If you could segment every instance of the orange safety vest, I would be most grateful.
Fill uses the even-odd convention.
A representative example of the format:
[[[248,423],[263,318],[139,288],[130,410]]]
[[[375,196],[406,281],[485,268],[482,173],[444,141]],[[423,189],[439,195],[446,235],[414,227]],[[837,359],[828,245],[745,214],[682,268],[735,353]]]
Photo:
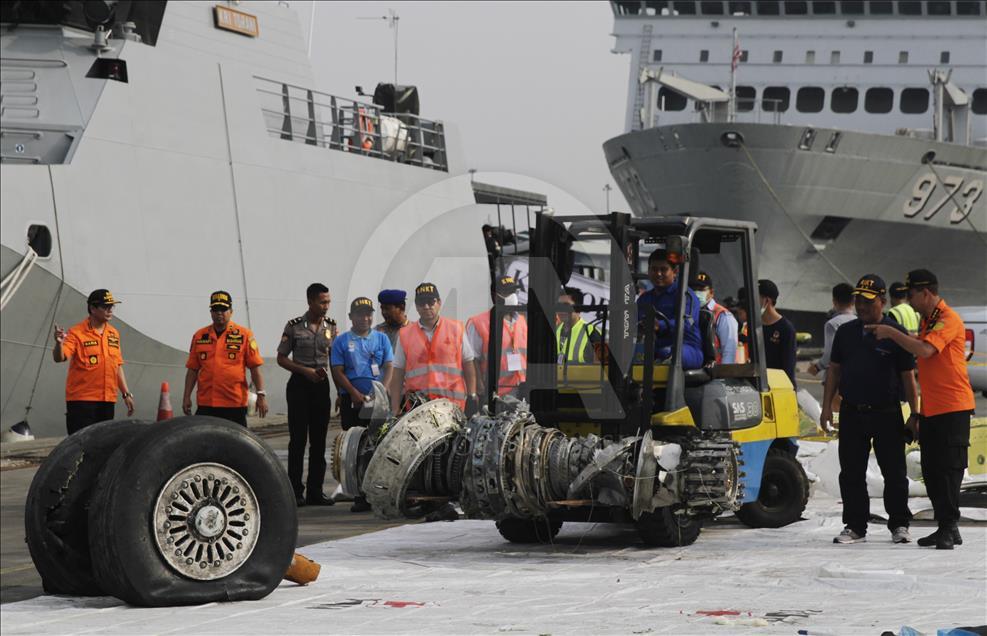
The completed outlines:
[[[716,363],[718,364],[722,363],[721,349],[721,345],[716,328],[718,321],[723,314],[730,311],[718,303],[714,303],[712,310],[713,318],[713,328],[714,346],[716,354],[715,359]],[[739,352],[737,357],[739,358]]]
[[[456,320],[440,318],[430,341],[420,323],[416,322],[401,329],[399,333],[399,340],[406,358],[404,381],[404,389],[406,393],[415,391],[423,393],[431,399],[446,398],[457,404],[461,409],[465,408],[466,394],[462,355],[464,328],[463,324]]]
[[[525,381],[527,361],[527,323],[524,315],[519,314],[513,325],[508,326],[506,319],[503,323],[502,336],[502,351],[497,393],[500,395],[507,395],[515,388]],[[489,347],[490,325],[490,309],[470,318],[467,324],[472,323],[481,339],[481,351],[476,352],[481,374],[481,381],[485,383],[488,373],[488,359],[487,354]],[[521,370],[513,371],[508,370],[508,352],[520,354]]]

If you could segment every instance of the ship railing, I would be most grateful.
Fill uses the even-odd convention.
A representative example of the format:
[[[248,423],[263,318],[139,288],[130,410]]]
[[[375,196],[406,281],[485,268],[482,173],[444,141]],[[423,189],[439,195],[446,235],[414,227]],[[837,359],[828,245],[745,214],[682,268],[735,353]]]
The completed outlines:
[[[774,99],[736,98],[735,121],[747,123],[769,123],[777,125],[781,123],[782,114],[789,106],[786,100]]]
[[[430,120],[408,113],[390,113],[383,111],[379,105],[341,97],[280,81],[255,76],[266,128],[269,134],[284,140],[406,164],[448,172],[444,127],[441,121]]]

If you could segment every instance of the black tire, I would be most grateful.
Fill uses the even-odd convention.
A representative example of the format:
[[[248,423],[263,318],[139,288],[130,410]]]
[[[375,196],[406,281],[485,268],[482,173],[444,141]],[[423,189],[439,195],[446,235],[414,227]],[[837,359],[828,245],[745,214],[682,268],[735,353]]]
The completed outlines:
[[[36,472],[27,495],[24,517],[27,544],[34,564],[41,577],[43,588],[47,594],[98,595],[102,593],[93,575],[89,551],[88,510],[93,488],[100,472],[114,451],[121,445],[146,429],[150,422],[128,419],[97,423],[67,437],[52,450]]]
[[[644,512],[636,523],[637,530],[643,542],[648,546],[665,547],[677,547],[690,545],[696,541],[702,529],[702,520],[695,516],[689,516],[685,514],[678,514],[669,506],[656,509],[652,512]]]
[[[548,517],[543,517],[535,519],[526,519],[509,517],[496,522],[496,526],[501,536],[510,542],[522,544],[550,543],[558,534],[564,522]]]
[[[738,519],[748,526],[756,528],[776,528],[785,526],[799,520],[806,506],[809,496],[809,482],[802,466],[792,454],[782,449],[772,447],[766,456],[758,500],[743,505],[735,514]]]
[[[253,600],[265,597],[279,584],[290,563],[297,540],[297,510],[287,474],[272,449],[258,437],[236,424],[208,416],[189,416],[157,424],[151,430],[117,450],[100,475],[89,510],[90,548],[95,576],[103,590],[131,604],[145,606],[170,606],[222,601]],[[182,574],[162,556],[162,551],[179,545],[159,548],[155,517],[159,495],[172,478],[186,471],[212,473],[231,470],[252,490],[256,516],[247,525],[255,529],[253,550],[235,553],[239,567],[221,577],[205,580]],[[226,540],[235,515],[241,515],[238,522],[242,526],[244,506],[232,511],[234,495],[216,494],[225,487],[216,480],[203,490],[200,503],[212,502],[224,512],[219,518],[228,520],[215,544],[220,555],[215,564],[226,568],[218,539]],[[195,524],[176,521],[177,529]],[[197,469],[192,466],[205,463],[216,465]],[[193,505],[187,519],[191,520],[196,509]]]

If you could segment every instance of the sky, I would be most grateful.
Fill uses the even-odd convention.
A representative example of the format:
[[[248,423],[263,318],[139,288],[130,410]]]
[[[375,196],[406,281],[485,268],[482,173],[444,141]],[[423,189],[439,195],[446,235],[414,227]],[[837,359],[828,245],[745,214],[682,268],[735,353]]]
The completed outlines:
[[[622,133],[629,57],[611,53],[613,17],[608,2],[316,2],[311,52],[317,89],[350,98],[357,84],[370,94],[378,82],[394,80],[394,32],[382,18],[393,8],[398,16],[398,83],[418,85],[423,118],[444,120],[458,128],[467,169],[523,175],[555,186],[576,200],[548,192],[550,205],[560,213],[603,212],[606,204],[605,184],[611,184],[611,210],[629,210],[607,168],[601,147],[605,140]],[[313,3],[292,2],[307,35]],[[504,176],[497,185],[524,187]],[[564,209],[581,203],[585,210]]]

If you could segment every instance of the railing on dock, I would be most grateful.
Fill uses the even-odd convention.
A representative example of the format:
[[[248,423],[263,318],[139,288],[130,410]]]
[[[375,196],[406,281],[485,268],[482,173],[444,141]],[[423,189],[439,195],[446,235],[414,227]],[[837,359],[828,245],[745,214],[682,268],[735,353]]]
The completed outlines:
[[[376,104],[361,102],[254,75],[267,131],[273,136],[290,141],[448,172],[443,122],[424,119],[416,115],[386,113]]]

